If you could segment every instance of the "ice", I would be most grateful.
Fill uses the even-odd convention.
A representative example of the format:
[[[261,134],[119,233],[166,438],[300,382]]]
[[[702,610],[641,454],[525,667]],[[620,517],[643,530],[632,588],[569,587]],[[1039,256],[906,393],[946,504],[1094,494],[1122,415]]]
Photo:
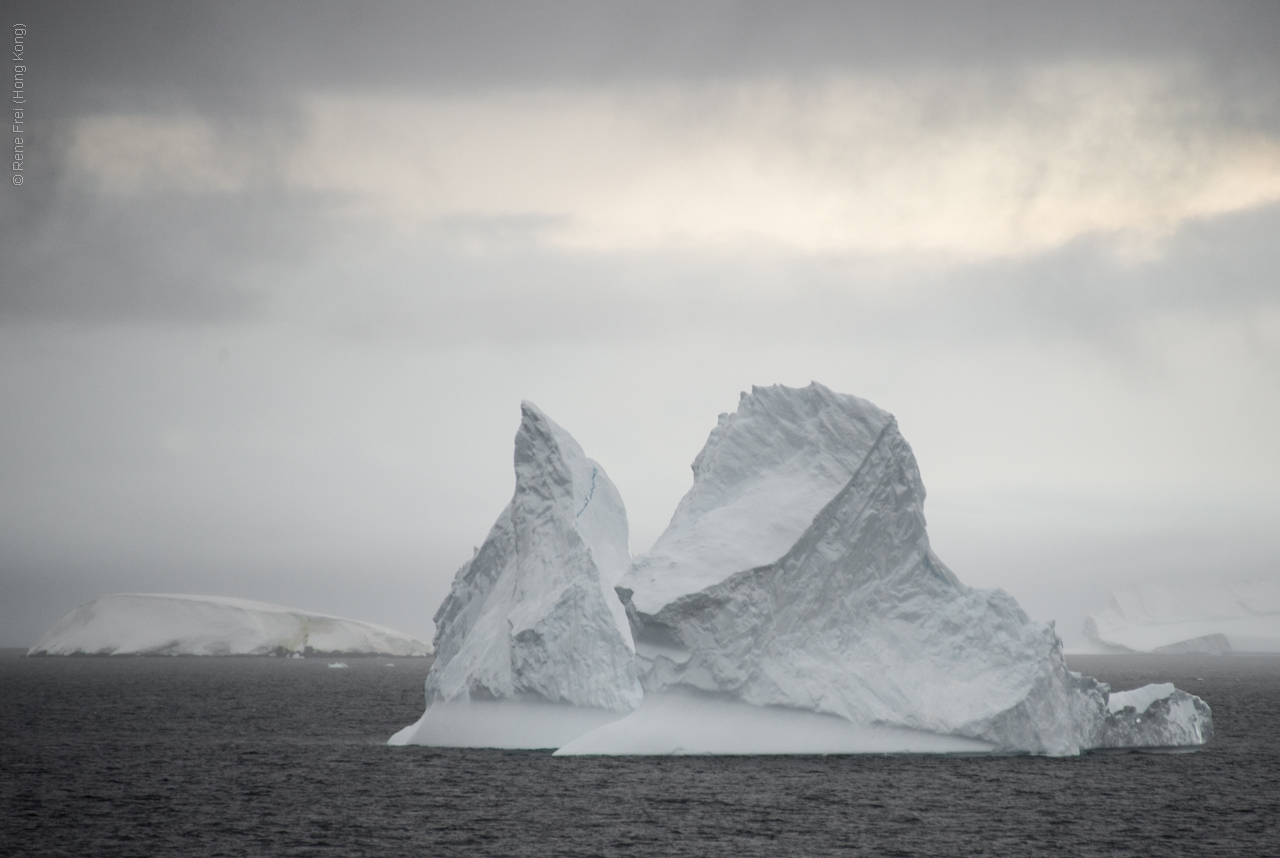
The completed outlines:
[[[1214,583],[1147,585],[1122,590],[1113,594],[1107,607],[1086,619],[1084,629],[1086,637],[1099,646],[1121,651],[1222,654],[1230,651],[1280,653],[1280,583],[1267,580],[1249,580]]]
[[[1127,707],[1133,707],[1137,714],[1143,714],[1155,701],[1168,699],[1176,690],[1172,683],[1162,683],[1160,684],[1151,684],[1125,692],[1118,692],[1110,694],[1108,701],[1108,710],[1112,713],[1117,713]]]
[[[652,614],[681,596],[703,590],[737,572],[771,563],[783,556],[812,524],[816,515],[846,485],[893,417],[865,400],[839,395],[815,383],[803,392],[782,387],[754,388],[751,395],[743,394],[736,414],[723,414],[693,464],[694,484],[678,505],[671,522],[649,552],[636,559],[621,585],[631,592],[631,602],[641,613]]]
[[[394,735],[391,743],[504,747],[557,747],[576,735],[623,716],[639,705],[643,692],[637,676],[630,627],[614,587],[630,561],[626,515],[622,500],[602,467],[585,455],[576,440],[527,401],[515,440],[516,493],[472,558],[458,570],[451,592],[436,613],[436,660],[426,680],[427,708],[419,722]]]
[[[542,698],[530,697],[495,700],[479,699],[432,702],[419,721],[395,733],[388,742],[392,745],[418,744],[445,747],[474,747],[516,749],[556,749],[597,728],[623,717],[626,713],[590,707],[551,703]]]
[[[1208,742],[1213,736],[1212,716],[1208,706],[1198,697],[1177,689],[1170,683],[1160,683],[1110,695],[1106,713],[1093,748],[1103,749],[1164,748],[1195,748]]]
[[[268,655],[287,654],[301,658],[304,652],[419,656],[431,654],[431,645],[391,629],[362,622],[243,599],[194,595],[164,594],[116,594],[82,605],[54,625],[30,651],[29,655]]]
[[[633,715],[571,742],[562,751],[600,753],[652,752],[703,745],[716,713],[735,703],[751,716],[829,715],[887,747],[892,730],[974,742],[1000,753],[1075,754],[1090,748],[1195,743],[1186,739],[1211,735],[1211,720],[1205,704],[1179,691],[1160,720],[1126,722],[1106,709],[1107,686],[1067,670],[1053,626],[1031,621],[1012,598],[1000,590],[978,591],[962,585],[931,550],[925,528],[923,486],[914,457],[892,416],[863,399],[835,393],[816,383],[806,388],[752,388],[733,415],[723,415],[694,464],[694,484],[651,551],[636,560],[617,586],[631,621],[646,705]],[[752,752],[786,752],[797,740],[788,731],[750,730]],[[712,696],[690,704],[696,691]],[[913,750],[905,740],[893,750]]]
[[[426,681],[427,708],[421,720],[393,736],[391,743],[559,749],[560,754],[787,753],[1026,753],[1069,755],[1095,748],[1195,747],[1212,737],[1212,715],[1202,700],[1166,685],[1110,694],[1109,686],[1067,670],[1053,625],[1031,621],[1007,593],[964,586],[930,549],[923,511],[924,489],[914,457],[891,415],[861,398],[835,393],[816,383],[806,388],[752,388],[733,415],[723,415],[694,464],[694,483],[653,548],[628,566],[626,512],[608,477],[561,428],[525,402],[516,442],[516,493],[437,612],[436,661]]]
[[[858,725],[837,716],[809,711],[752,705],[728,696],[706,694],[690,689],[680,689],[646,696],[638,711],[561,746],[555,755],[631,754],[636,755],[895,753],[968,754],[991,753],[995,746],[978,740],[883,725]]]
[[[340,662],[330,663],[329,662],[328,667],[332,669],[345,669],[349,667],[346,663]]]

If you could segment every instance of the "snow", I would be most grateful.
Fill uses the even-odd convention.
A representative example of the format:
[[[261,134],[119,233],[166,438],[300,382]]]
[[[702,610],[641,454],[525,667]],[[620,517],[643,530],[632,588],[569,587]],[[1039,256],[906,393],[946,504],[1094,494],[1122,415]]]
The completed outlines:
[[[753,388],[751,396],[743,392],[737,413],[720,415],[719,422],[693,464],[694,484],[678,505],[671,522],[649,552],[637,559],[620,585],[632,592],[631,600],[636,609],[651,615],[681,596],[703,590],[740,571],[771,563],[787,552],[830,499],[845,486],[893,417],[865,400],[837,394],[815,383],[798,396],[787,387]]]
[[[117,594],[100,598],[76,609],[53,626],[28,655],[260,655],[291,654],[298,658],[307,650],[324,653],[418,656],[431,654],[431,645],[387,628],[352,620],[243,599],[194,595],[164,594]]]
[[[1103,749],[1162,748],[1194,748],[1209,742],[1213,735],[1212,715],[1207,705],[1199,698],[1177,689],[1170,683],[1161,683],[1110,695],[1101,728],[1092,747]]]
[[[516,492],[473,557],[458,570],[451,592],[436,614],[436,659],[426,681],[427,710],[418,723],[396,734],[393,742],[498,747],[559,747],[567,729],[589,729],[633,711],[642,698],[629,622],[614,587],[630,561],[626,515],[622,500],[603,468],[585,455],[575,440],[531,403],[525,401],[515,443]]]
[[[1145,713],[1152,703],[1169,698],[1176,690],[1172,683],[1148,684],[1130,691],[1111,693],[1108,700],[1108,710],[1112,713],[1118,713],[1126,707],[1133,707],[1137,714]]]
[[[1121,590],[1113,594],[1107,607],[1085,620],[1084,631],[1089,640],[1114,651],[1223,653],[1228,652],[1280,652],[1280,583],[1266,579],[1215,583],[1148,585]]]

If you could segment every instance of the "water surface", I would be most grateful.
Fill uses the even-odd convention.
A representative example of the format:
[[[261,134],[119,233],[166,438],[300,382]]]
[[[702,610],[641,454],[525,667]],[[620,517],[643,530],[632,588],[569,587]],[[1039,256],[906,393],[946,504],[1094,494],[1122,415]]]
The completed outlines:
[[[1217,739],[1200,753],[1093,755],[1070,759],[867,756],[625,758],[554,758],[546,753],[387,747],[385,739],[420,715],[426,659],[344,659],[348,669],[329,669],[327,659],[177,658],[24,658],[10,649],[0,661],[0,854],[90,856],[336,855],[389,856],[633,855],[716,856],[860,855],[1109,855],[1262,856],[1280,851],[1280,657],[1103,656],[1071,658],[1071,666],[1123,688],[1166,679],[1206,699],[1213,708]]]

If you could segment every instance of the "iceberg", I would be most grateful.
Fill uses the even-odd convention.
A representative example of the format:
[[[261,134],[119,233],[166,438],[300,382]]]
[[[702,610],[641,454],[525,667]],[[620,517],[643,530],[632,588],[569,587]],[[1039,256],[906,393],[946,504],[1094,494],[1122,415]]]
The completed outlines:
[[[515,438],[515,493],[472,558],[457,571],[450,593],[436,612],[435,660],[426,680],[426,709],[420,720],[392,736],[391,744],[552,749],[636,709],[642,697],[629,621],[614,588],[630,561],[627,519],[622,499],[602,467],[587,456],[573,438],[530,402],[523,402],[521,423]]]
[[[1232,582],[1133,587],[1113,593],[1106,608],[1089,616],[1084,623],[1084,635],[1097,646],[1111,651],[1221,654],[1231,652],[1280,653],[1280,583],[1266,580]]]
[[[757,387],[742,395],[736,414],[724,414],[693,464],[694,482],[651,551],[636,559],[616,586],[631,625],[644,706],[561,746],[558,754],[837,752],[858,750],[1076,754],[1092,748],[1179,747],[1200,745],[1212,736],[1212,715],[1204,702],[1182,691],[1162,692],[1139,714],[1135,705],[1109,709],[1109,686],[1068,670],[1054,626],[1032,621],[1006,592],[965,587],[930,549],[923,510],[925,493],[916,462],[892,415],[860,398],[836,393],[816,383],[806,388]]]
[[[168,594],[119,594],[102,597],[75,609],[51,628],[27,655],[184,655],[217,656],[237,655],[372,654],[403,656],[424,656],[432,653],[429,644],[382,626],[249,600],[208,596]]]

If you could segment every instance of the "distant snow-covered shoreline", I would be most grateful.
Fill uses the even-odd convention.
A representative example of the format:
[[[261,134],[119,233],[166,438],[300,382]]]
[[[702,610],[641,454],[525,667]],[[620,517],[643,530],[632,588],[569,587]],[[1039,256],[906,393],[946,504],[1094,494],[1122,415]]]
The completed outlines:
[[[279,657],[332,656],[427,656],[433,652],[430,644],[388,628],[354,620],[243,599],[179,594],[115,594],[82,605],[55,624],[27,654],[31,656],[275,656]]]

